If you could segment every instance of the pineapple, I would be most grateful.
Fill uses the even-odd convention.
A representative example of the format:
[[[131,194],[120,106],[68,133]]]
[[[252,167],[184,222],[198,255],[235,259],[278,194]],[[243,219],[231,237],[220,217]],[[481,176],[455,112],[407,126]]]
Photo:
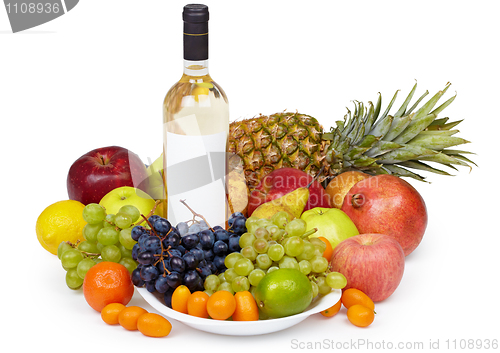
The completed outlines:
[[[454,100],[456,95],[449,99],[435,109],[436,104],[450,86],[449,82],[443,90],[437,93],[418,109],[420,103],[428,93],[427,91],[408,109],[416,89],[416,83],[397,112],[389,114],[398,92],[393,97],[385,111],[381,115],[381,98],[380,93],[375,107],[370,101],[368,106],[356,101],[354,112],[348,111],[343,121],[337,121],[335,126],[326,133],[316,119],[304,114],[286,112],[239,121],[232,122],[230,126],[229,147],[235,158],[241,158],[247,185],[251,189],[256,186],[263,177],[274,170],[283,167],[294,167],[314,176],[323,168],[321,179],[325,185],[335,176],[345,171],[356,170],[372,175],[383,174],[390,174],[402,177],[409,177],[422,181],[426,179],[414,171],[421,170],[449,176],[449,173],[431,166],[427,162],[435,162],[456,170],[455,166],[466,166],[470,168],[474,163],[463,155],[471,152],[449,148],[470,142],[453,135],[460,131],[452,129],[462,121],[448,122],[448,118],[438,118],[439,114]]]

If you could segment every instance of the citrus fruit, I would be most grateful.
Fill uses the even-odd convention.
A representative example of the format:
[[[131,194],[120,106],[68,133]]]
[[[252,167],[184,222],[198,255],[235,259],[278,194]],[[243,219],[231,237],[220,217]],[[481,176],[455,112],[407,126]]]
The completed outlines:
[[[119,319],[118,318],[120,313],[125,307],[126,306],[120,303],[112,303],[107,305],[102,309],[101,313],[101,317],[104,322],[110,325],[115,325],[119,323]]]
[[[202,291],[195,291],[188,297],[187,304],[187,313],[190,315],[202,318],[208,318],[207,306],[207,302],[209,298],[208,294]]]
[[[323,253],[323,257],[324,257],[329,261],[330,261],[333,254],[333,248],[329,240],[324,237],[317,237],[320,239],[326,244],[326,247]]]
[[[85,205],[78,201],[72,200],[64,200],[52,204],[45,208],[39,216],[36,223],[36,232],[38,240],[44,249],[55,255],[60,244],[67,241],[74,243],[84,240],[83,235],[83,229],[86,224],[83,218],[82,213]]]
[[[186,314],[188,314],[188,300],[191,294],[191,293],[188,287],[184,285],[180,285],[173,292],[171,301],[172,307],[173,310]]]
[[[130,301],[134,292],[134,286],[131,280],[130,274],[126,267],[117,263],[104,261],[97,264],[90,268],[85,276],[83,283],[83,294],[88,304],[95,310],[100,312],[107,305],[113,303],[120,303],[126,306]]]
[[[341,299],[344,306],[348,309],[353,305],[358,304],[362,305],[371,309],[372,311],[375,308],[374,303],[364,292],[355,288],[350,288],[344,291],[343,291]]]
[[[118,321],[121,326],[128,330],[133,331],[138,329],[138,321],[139,317],[148,311],[138,306],[130,306],[125,308],[119,313],[118,317]]]
[[[233,321],[255,321],[259,319],[259,311],[255,299],[249,291],[239,291],[234,296],[236,303],[236,307],[234,312],[232,316]]]
[[[208,313],[212,319],[221,320],[225,320],[232,316],[235,310],[236,306],[236,302],[232,293],[223,289],[212,294],[209,298],[207,302],[207,309]]]
[[[355,304],[350,307],[347,311],[347,317],[350,322],[356,326],[361,327],[366,327],[370,325],[374,320],[374,312],[372,309],[359,304]]]
[[[153,313],[145,313],[140,315],[137,321],[137,328],[140,332],[146,336],[153,337],[163,337],[167,336],[170,332],[172,328],[171,323],[167,319],[160,315]]]
[[[278,318],[297,314],[305,310],[310,304],[313,298],[313,292],[311,283],[305,274],[298,270],[289,268],[281,268],[265,275],[256,288],[254,293],[257,304],[260,310],[269,317]]]
[[[326,317],[331,317],[335,315],[340,311],[342,303],[340,298],[339,300],[336,304],[329,308],[325,310],[320,312],[321,314],[322,315]]]

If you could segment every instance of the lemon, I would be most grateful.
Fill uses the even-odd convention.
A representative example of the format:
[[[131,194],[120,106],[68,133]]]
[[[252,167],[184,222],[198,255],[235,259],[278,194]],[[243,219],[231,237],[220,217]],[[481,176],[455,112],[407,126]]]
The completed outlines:
[[[289,268],[282,268],[266,274],[256,287],[255,294],[255,298],[259,308],[263,314],[273,318],[278,318],[292,315],[300,313],[306,309],[310,304],[313,298],[313,292],[311,283],[305,274],[298,270]]]
[[[55,255],[57,254],[57,249],[61,242],[68,241],[73,243],[84,240],[82,233],[86,223],[83,218],[82,213],[85,205],[78,201],[72,200],[63,200],[50,205],[39,215],[36,225],[36,232],[38,240],[44,249]]]

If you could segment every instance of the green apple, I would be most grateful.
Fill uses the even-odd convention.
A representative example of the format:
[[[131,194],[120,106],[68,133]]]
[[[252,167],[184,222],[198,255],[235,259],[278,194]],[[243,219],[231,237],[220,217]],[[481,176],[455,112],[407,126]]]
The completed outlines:
[[[148,182],[148,194],[153,198],[157,200],[164,198],[163,171],[163,152],[152,164],[147,167]]]
[[[147,216],[155,206],[155,201],[153,198],[143,191],[133,187],[125,186],[116,188],[107,193],[101,200],[99,204],[105,208],[107,214],[116,214],[122,206],[131,205],[137,207],[142,215]]]
[[[316,227],[317,231],[310,236],[313,237],[323,237],[329,240],[333,249],[342,241],[346,239],[359,234],[357,227],[345,213],[339,209],[335,208],[327,208],[317,207],[304,212],[303,212],[300,218],[306,222],[308,231]]]

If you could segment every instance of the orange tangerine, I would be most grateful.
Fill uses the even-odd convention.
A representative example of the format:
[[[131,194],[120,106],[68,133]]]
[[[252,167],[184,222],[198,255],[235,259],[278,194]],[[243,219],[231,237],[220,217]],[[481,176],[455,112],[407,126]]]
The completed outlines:
[[[321,311],[321,314],[326,317],[331,317],[336,315],[340,310],[342,303],[341,299],[339,299],[339,300],[336,304],[329,308],[323,311]]]
[[[225,320],[232,316],[236,308],[236,301],[232,293],[223,289],[212,294],[209,298],[207,304],[207,310],[210,317],[217,320]]]
[[[366,327],[370,325],[374,320],[374,311],[371,309],[359,304],[355,304],[350,307],[347,311],[347,317],[350,322],[356,326],[361,327]]]
[[[188,314],[187,304],[189,296],[191,295],[189,288],[184,285],[179,285],[174,291],[172,295],[171,303],[172,305],[172,309],[182,313]]]
[[[162,316],[154,313],[145,313],[140,315],[137,321],[137,327],[140,332],[146,336],[153,337],[165,337],[171,332],[172,326],[168,320]]]
[[[344,291],[343,291],[341,299],[344,306],[348,309],[353,305],[358,304],[362,305],[373,310],[374,310],[375,306],[373,301],[366,294],[360,290],[355,288],[350,288]]]
[[[120,303],[112,303],[107,305],[102,309],[101,313],[101,317],[104,322],[110,325],[115,325],[119,323],[119,322],[118,318],[120,313],[125,307],[126,306]]]
[[[126,306],[130,301],[134,292],[134,286],[131,280],[130,274],[126,267],[117,263],[103,261],[91,267],[86,274],[82,286],[84,296],[88,304],[97,311],[101,311],[106,305],[113,303],[120,303]]]
[[[320,239],[326,244],[326,247],[323,253],[323,257],[324,257],[329,261],[330,261],[333,254],[333,248],[329,240],[324,237],[317,237]]]
[[[209,296],[208,294],[202,291],[195,291],[188,297],[187,304],[187,313],[190,315],[202,318],[208,318],[207,303]]]
[[[240,291],[235,294],[234,297],[236,304],[236,306],[231,318],[235,321],[255,321],[259,319],[259,312],[257,304],[252,294],[248,291]]]
[[[125,308],[120,312],[118,317],[120,325],[126,329],[132,331],[137,329],[137,325],[139,317],[143,314],[147,313],[146,309],[136,306],[130,306]]]

